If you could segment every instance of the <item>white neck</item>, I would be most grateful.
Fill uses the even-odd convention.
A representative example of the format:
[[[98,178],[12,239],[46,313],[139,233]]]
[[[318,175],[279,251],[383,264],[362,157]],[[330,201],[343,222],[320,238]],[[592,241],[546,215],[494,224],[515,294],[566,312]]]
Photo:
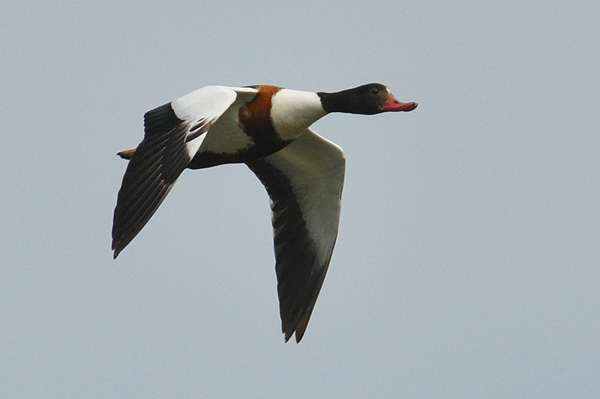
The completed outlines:
[[[300,91],[288,89],[282,89],[274,95],[272,99],[271,118],[275,129],[283,140],[291,140],[295,139],[317,120],[326,115],[321,103],[320,97],[316,93]]]

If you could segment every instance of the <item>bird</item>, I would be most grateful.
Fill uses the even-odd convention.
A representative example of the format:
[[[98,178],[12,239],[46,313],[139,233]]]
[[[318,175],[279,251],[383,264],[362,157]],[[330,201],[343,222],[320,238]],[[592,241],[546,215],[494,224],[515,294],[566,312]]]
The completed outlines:
[[[412,111],[418,106],[415,102],[404,103],[397,100],[386,86],[379,83],[371,83],[336,92],[314,92],[295,90],[269,85],[235,87],[223,86],[206,86],[144,113],[144,138],[136,148],[119,152],[119,156],[129,161],[117,197],[112,230],[112,251],[115,259],[143,228],[159,207],[184,169],[201,169],[224,164],[245,163],[266,188],[271,207],[278,297],[282,331],[286,343],[294,335],[298,344],[303,337],[330,263],[338,232],[345,167],[345,154],[339,146],[315,133],[309,126],[326,115],[333,112],[370,115],[387,112]]]

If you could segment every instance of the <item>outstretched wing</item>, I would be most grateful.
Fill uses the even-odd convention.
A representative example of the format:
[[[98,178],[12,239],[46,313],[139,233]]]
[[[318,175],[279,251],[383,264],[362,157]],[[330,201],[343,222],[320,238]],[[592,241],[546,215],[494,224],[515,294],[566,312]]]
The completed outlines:
[[[147,112],[144,117],[145,129],[144,139],[135,150],[126,170],[118,196],[117,203],[114,213],[112,235],[112,247],[115,259],[141,230],[158,208],[181,173],[187,166],[198,150],[209,128],[235,101],[239,94],[254,96],[257,90],[250,88],[231,88],[219,86],[208,86],[190,93],[174,101]]]
[[[247,164],[265,186],[271,201],[279,301],[283,332],[287,342],[295,332],[297,343],[302,339],[327,271],[337,236],[340,215],[341,199],[345,169],[345,160],[342,149],[308,129],[296,140],[278,152],[260,160]]]

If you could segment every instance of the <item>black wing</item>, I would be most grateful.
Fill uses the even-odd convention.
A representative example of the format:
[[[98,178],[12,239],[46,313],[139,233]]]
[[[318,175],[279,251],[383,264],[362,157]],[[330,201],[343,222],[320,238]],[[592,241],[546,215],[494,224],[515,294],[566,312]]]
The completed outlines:
[[[308,323],[327,271],[337,236],[339,222],[345,163],[343,151],[337,146],[308,129],[295,141],[280,151],[266,158],[248,163],[250,168],[262,182],[268,192],[271,202],[278,289],[282,327],[286,343],[295,332],[297,343],[301,340]]]
[[[144,117],[145,123],[145,138],[136,149],[127,167],[118,196],[117,204],[114,213],[112,235],[113,239],[112,246],[115,258],[133,239],[145,225],[158,208],[169,192],[182,171],[186,168],[190,161],[190,156],[186,147],[186,138],[188,134],[188,124],[178,118],[172,108],[170,102],[146,113]]]
[[[183,170],[189,165],[190,161],[199,150],[211,127],[232,105],[235,101],[242,102],[250,101],[256,94],[256,89],[219,86],[205,86],[145,114],[145,138],[134,151],[126,151],[118,154],[127,157],[133,153],[123,180],[114,214],[112,246],[115,258],[126,247],[145,225],[160,205]]]

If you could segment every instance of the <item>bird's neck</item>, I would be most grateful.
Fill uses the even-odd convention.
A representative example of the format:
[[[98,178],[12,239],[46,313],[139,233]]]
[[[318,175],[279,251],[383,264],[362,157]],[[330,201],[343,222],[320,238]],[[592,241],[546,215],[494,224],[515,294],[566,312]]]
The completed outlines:
[[[273,95],[272,99],[271,118],[276,131],[283,140],[294,140],[316,121],[327,114],[322,105],[320,97],[315,93],[286,89],[282,89]]]

